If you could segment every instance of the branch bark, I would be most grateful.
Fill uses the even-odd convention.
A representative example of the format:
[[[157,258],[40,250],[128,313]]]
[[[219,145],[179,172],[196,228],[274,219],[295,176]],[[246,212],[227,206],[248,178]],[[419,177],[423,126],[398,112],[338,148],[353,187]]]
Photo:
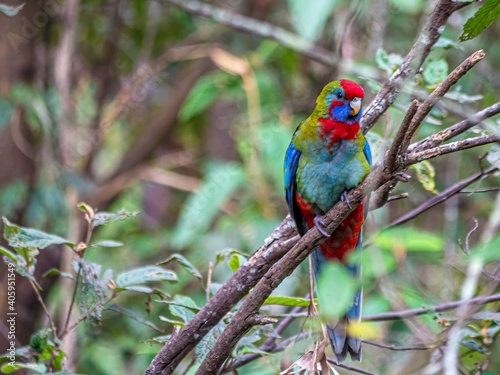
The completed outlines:
[[[264,245],[251,256],[231,277],[215,295],[209,300],[205,306],[180,332],[174,339],[169,340],[155,357],[146,371],[144,375],[163,374],[171,374],[180,362],[196,345],[225,315],[242,298],[250,291],[276,261],[292,248],[297,242],[299,237],[296,232],[295,225],[288,215],[283,222],[271,234],[265,241]]]

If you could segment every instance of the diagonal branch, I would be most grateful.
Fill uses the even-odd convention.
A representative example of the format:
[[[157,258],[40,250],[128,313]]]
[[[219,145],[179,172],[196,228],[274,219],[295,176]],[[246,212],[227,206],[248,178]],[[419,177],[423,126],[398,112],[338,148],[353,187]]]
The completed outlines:
[[[497,142],[500,142],[500,133],[496,134],[490,134],[476,137],[454,142],[439,146],[429,149],[418,152],[414,152],[408,155],[408,161],[412,164],[425,160],[451,153],[463,150]]]
[[[417,308],[398,311],[366,316],[361,319],[364,321],[370,321],[375,322],[397,320],[405,319],[416,316],[432,313],[444,312],[458,308],[466,303],[470,306],[478,306],[500,301],[500,293],[499,293],[487,296],[481,296],[465,301],[462,300],[438,304],[437,305],[421,308]]]
[[[470,117],[450,127],[430,136],[425,139],[418,142],[409,149],[413,151],[420,151],[434,147],[464,132],[488,118],[500,113],[500,102],[478,112]]]
[[[230,278],[216,294],[211,298],[200,312],[175,336],[175,340],[169,340],[154,358],[145,373],[146,375],[161,374],[171,374],[180,362],[213,327],[235,306],[238,301],[242,299],[275,262],[295,245],[298,240],[294,223],[288,215],[283,222],[277,227],[265,241],[263,246],[252,255]]]

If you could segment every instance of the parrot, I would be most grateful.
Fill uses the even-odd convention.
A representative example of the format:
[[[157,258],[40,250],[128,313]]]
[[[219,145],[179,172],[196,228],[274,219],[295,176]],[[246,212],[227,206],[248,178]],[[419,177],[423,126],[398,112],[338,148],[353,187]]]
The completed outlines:
[[[350,207],[347,192],[360,184],[372,169],[372,157],[369,144],[360,130],[360,121],[362,114],[363,87],[352,81],[343,79],[328,83],[317,98],[315,108],[310,116],[297,127],[286,153],[284,164],[284,176],[285,194],[289,212],[295,223],[298,233],[302,236],[311,228],[315,226],[327,239],[312,252],[313,273],[316,281],[325,262],[340,262],[354,278],[359,276],[359,265],[349,263],[349,254],[362,246],[362,227],[365,219],[366,197],[329,237],[322,216],[341,199]],[[350,336],[346,329],[349,322],[359,322],[361,317],[362,297],[362,289],[358,289],[355,298],[344,317],[335,322],[327,321],[327,332],[338,363],[344,362],[348,352],[354,361],[362,361],[361,338]],[[335,299],[335,290],[330,295]]]

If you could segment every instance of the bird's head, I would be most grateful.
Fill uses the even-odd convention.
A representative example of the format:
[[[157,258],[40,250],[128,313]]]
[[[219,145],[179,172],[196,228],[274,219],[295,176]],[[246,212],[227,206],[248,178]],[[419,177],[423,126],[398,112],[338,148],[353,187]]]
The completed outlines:
[[[354,82],[349,80],[338,80],[332,82],[325,86],[321,93],[318,97],[316,103],[316,110],[319,111],[319,117],[330,119],[340,122],[350,124],[359,123],[362,113],[362,108],[361,106],[364,95],[364,91],[361,86]]]

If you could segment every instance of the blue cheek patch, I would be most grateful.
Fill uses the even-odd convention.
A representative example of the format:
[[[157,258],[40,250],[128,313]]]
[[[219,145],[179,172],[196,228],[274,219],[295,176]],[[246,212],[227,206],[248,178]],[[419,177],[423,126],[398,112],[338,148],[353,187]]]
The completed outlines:
[[[346,122],[349,116],[349,113],[351,109],[349,105],[341,105],[343,106],[338,106],[334,107],[331,114],[334,119],[341,122]]]

